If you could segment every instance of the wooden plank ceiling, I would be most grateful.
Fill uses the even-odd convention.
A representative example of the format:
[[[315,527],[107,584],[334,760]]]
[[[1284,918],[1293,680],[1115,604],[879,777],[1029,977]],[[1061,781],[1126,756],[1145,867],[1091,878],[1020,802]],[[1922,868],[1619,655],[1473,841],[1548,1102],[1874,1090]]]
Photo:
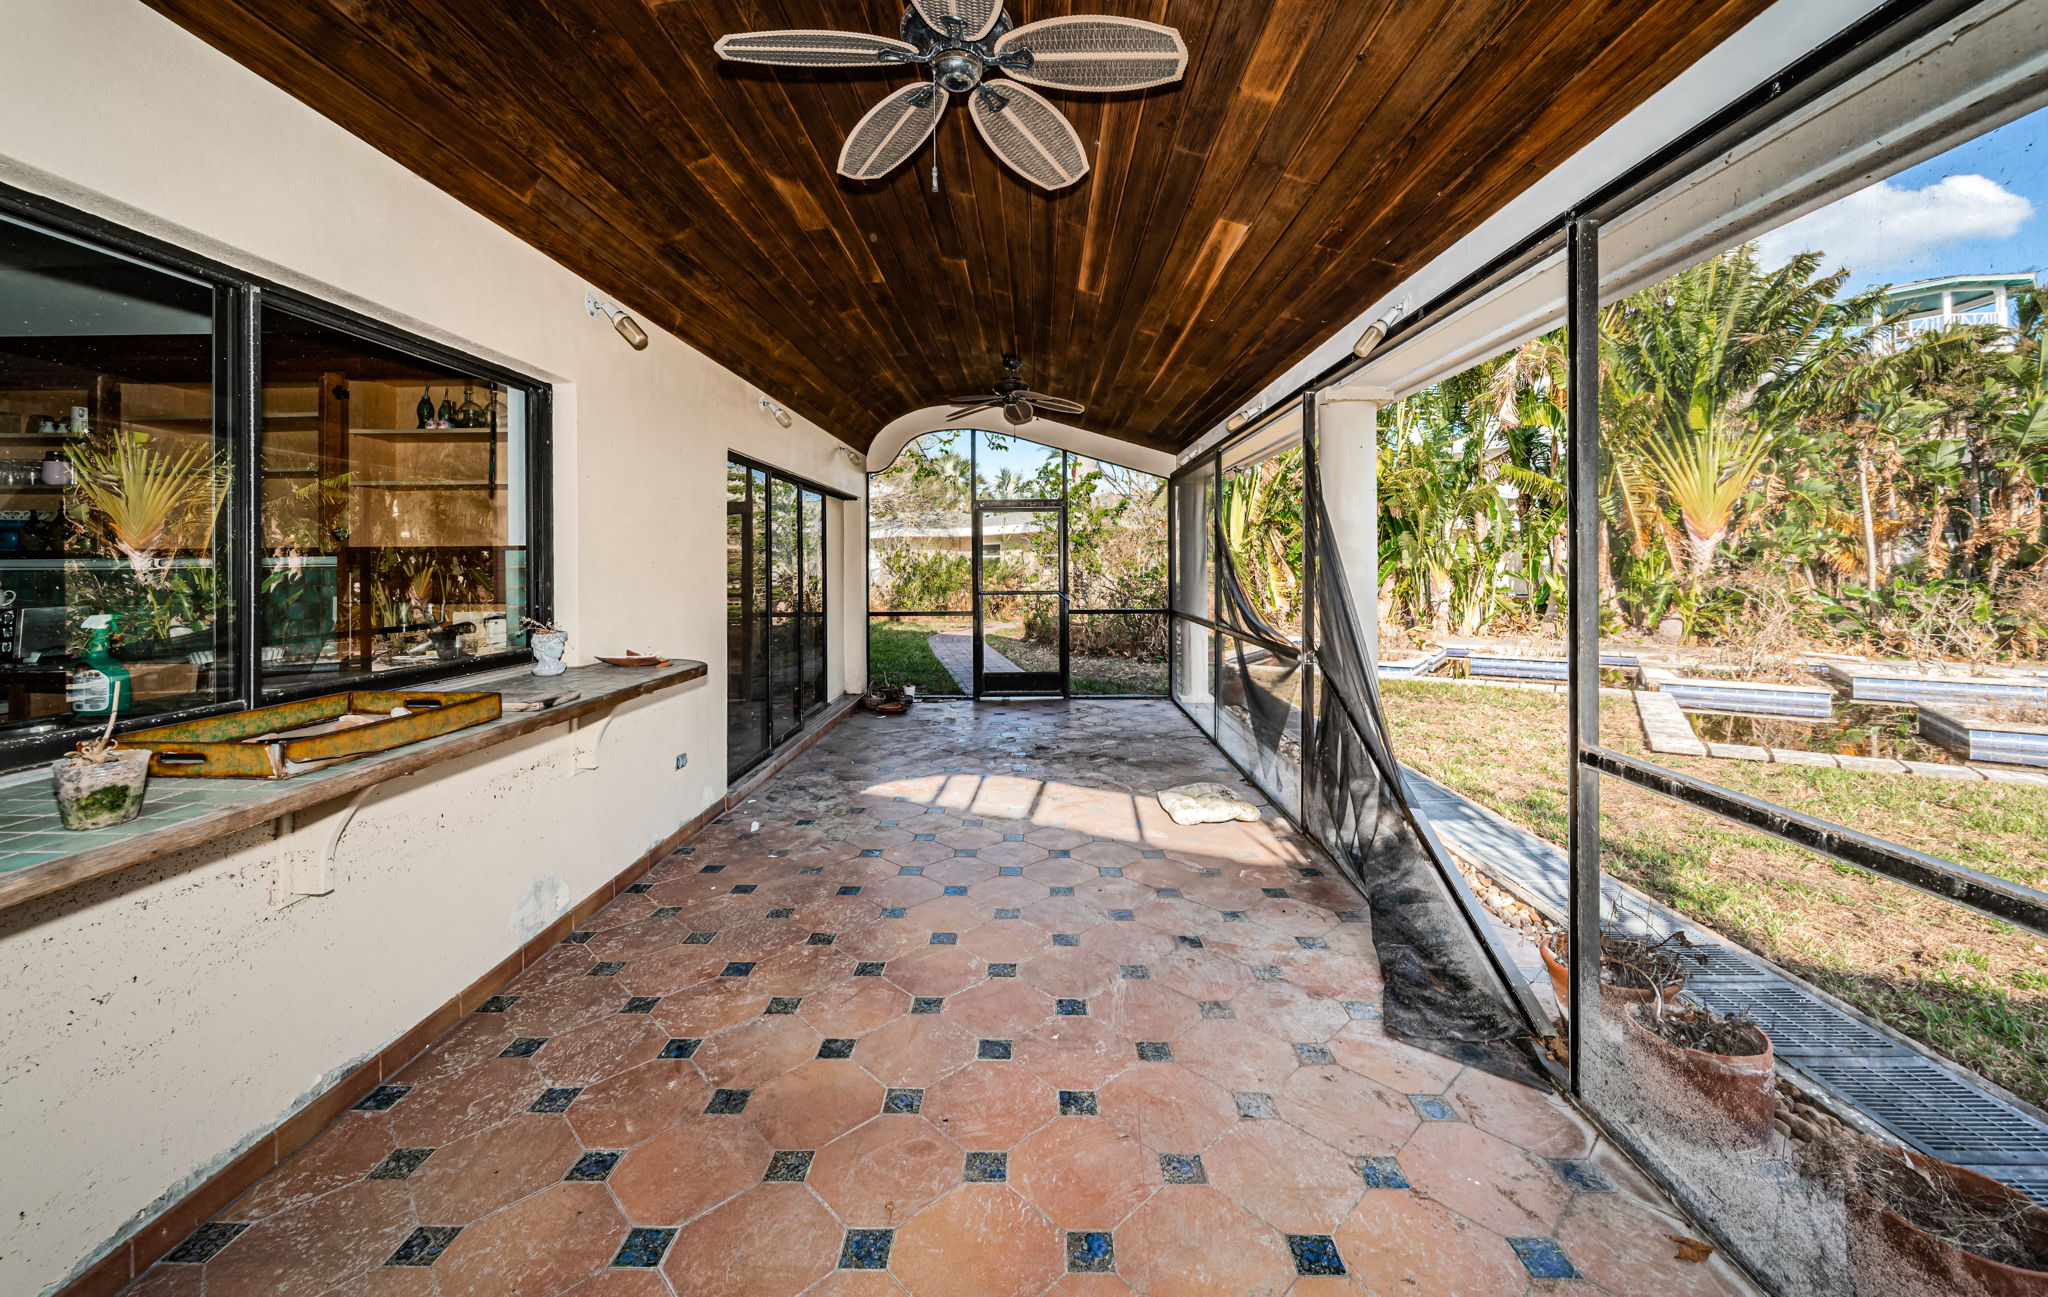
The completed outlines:
[[[722,32],[789,27],[897,32],[903,6],[888,0],[146,0],[190,30],[860,449],[893,417],[990,384],[1004,351],[1020,353],[1033,387],[1087,404],[1081,426],[1159,449],[1177,450],[1228,415],[1312,347],[1767,6],[1770,0],[1011,0],[1018,23],[1074,12],[1109,12],[1177,25],[1191,49],[1183,83],[1114,98],[1047,91],[1075,121],[1095,168],[1078,186],[1047,196],[1000,166],[957,103],[938,130],[940,193],[930,193],[931,150],[882,183],[847,183],[833,171],[843,136],[869,104],[914,74],[900,70],[812,71],[724,65],[710,50]],[[318,160],[279,159],[281,179]]]

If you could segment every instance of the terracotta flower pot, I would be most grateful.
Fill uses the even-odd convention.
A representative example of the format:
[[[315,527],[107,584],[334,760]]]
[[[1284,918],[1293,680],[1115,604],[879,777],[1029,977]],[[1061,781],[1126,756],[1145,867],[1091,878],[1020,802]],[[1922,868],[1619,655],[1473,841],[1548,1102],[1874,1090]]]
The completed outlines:
[[[1861,1291],[1912,1297],[2048,1297],[2048,1270],[2023,1268],[1994,1261],[1932,1235],[1862,1191],[1849,1194],[1848,1250],[1851,1270]],[[2048,1212],[2022,1193],[1965,1168],[1905,1150],[1887,1150],[1949,1187],[1958,1197],[2016,1215],[2015,1228],[2031,1241],[2035,1254],[2048,1259]]]
[[[1539,944],[1539,950],[1549,975],[1556,999],[1561,1008],[1568,1003],[1569,972],[1566,966],[1555,953],[1548,939]],[[1603,1002],[1613,1005],[1648,1003],[1653,994],[1646,989],[1624,987],[1602,982],[1601,989]],[[1675,985],[1663,988],[1662,994],[1666,1005],[1676,1004],[1683,988]]]
[[[1762,1142],[1770,1130],[1774,1104],[1774,1049],[1767,1034],[1759,1027],[1754,1030],[1764,1046],[1759,1054],[1723,1055],[1685,1048],[1667,1041],[1646,1025],[1650,1008],[1647,997],[1620,1008],[1623,1055],[1633,1075],[1641,1077],[1640,1091],[1647,1102],[1661,1109],[1681,1128],[1707,1120],[1719,1123],[1715,1138],[1731,1138],[1741,1147]]]

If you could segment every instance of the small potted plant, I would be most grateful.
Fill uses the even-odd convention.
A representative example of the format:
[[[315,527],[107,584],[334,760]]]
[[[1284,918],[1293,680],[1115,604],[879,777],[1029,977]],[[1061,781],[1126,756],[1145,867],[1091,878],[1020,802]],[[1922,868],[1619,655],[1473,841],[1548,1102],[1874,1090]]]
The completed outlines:
[[[1775,1103],[1773,1046],[1765,1031],[1739,1014],[1721,1014],[1697,1005],[1646,998],[1617,1006],[1622,1038],[1623,1057],[1645,1100],[1664,1111],[1679,1127],[1692,1128],[1705,1121],[1720,1126],[1714,1137],[1745,1147],[1762,1142],[1770,1132]]]
[[[97,738],[80,742],[72,753],[53,764],[53,787],[63,825],[68,830],[100,829],[132,821],[142,812],[151,755],[148,749],[120,749],[112,736],[117,712],[110,712],[106,727]]]
[[[884,679],[862,697],[862,705],[871,711],[886,715],[897,715],[908,711],[912,703],[912,696],[907,686]]]
[[[2048,1297],[2048,1211],[2021,1192],[1978,1173],[1919,1153],[1888,1146],[1846,1126],[1834,1125],[1800,1148],[1802,1169],[1842,1188],[1846,1205],[1849,1270],[1858,1290],[1910,1297]]]
[[[531,674],[544,677],[562,674],[566,669],[563,661],[567,640],[566,633],[550,625],[531,618],[522,618],[521,625],[529,631],[529,643],[537,661]]]
[[[1655,992],[1667,1004],[1675,1004],[1688,978],[1691,965],[1705,964],[1705,957],[1692,950],[1690,941],[1681,930],[1658,940],[1602,932],[1601,938],[1601,994],[1603,1002],[1626,1003],[1647,1002]],[[1568,934],[1559,932],[1543,940],[1538,946],[1560,1006],[1567,1002],[1569,980],[1568,965],[1570,947]]]

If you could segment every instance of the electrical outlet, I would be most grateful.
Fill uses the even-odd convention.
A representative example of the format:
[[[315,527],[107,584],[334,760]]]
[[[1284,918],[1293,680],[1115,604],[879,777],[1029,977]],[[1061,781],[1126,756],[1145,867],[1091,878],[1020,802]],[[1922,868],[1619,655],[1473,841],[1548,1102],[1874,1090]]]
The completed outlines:
[[[679,770],[684,768],[688,765],[689,757],[687,753],[679,753],[675,759],[675,768]]]

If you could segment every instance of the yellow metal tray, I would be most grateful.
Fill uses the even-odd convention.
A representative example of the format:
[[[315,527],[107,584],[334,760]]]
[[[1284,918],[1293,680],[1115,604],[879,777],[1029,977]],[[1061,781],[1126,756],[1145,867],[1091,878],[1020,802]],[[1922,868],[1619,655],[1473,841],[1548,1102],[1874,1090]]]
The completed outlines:
[[[501,715],[501,696],[495,692],[353,691],[140,731],[121,736],[122,745],[153,750],[149,770],[153,776],[282,779],[356,757],[386,751],[493,720]],[[391,714],[402,707],[408,714]]]

